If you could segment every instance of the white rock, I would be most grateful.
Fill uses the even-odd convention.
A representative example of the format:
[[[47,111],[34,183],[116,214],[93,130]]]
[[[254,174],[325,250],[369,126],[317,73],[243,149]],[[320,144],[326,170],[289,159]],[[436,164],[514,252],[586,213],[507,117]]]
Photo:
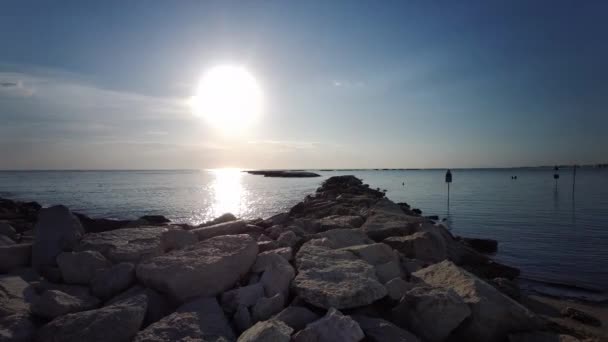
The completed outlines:
[[[331,308],[324,317],[307,325],[308,326],[293,338],[295,342],[305,341],[328,342],[333,342],[337,341],[346,342],[354,342],[361,341],[365,336],[358,323],[348,316],[344,316],[341,312],[333,308]]]
[[[37,223],[35,227],[35,238],[32,250],[32,264],[35,268],[39,268],[45,265],[55,265],[56,257],[64,250],[73,248],[84,233],[83,227],[77,217],[73,215],[67,207],[60,205],[42,209],[39,214]]]
[[[181,302],[199,296],[214,296],[230,288],[243,276],[248,272],[255,261],[258,251],[256,242],[249,235],[228,235],[211,238],[180,250],[173,251],[165,255],[149,259],[139,264],[136,270],[137,278],[145,285],[167,294]]]
[[[107,269],[98,270],[91,282],[91,289],[93,294],[99,298],[106,299],[111,297],[129,288],[135,280],[135,266],[131,263],[119,263]]]
[[[237,342],[289,342],[293,329],[286,325],[282,322],[273,320],[261,322],[257,323],[246,331],[238,338]]]
[[[97,272],[97,271],[109,268],[111,264],[101,253],[94,251],[84,251],[82,252],[64,252],[58,255],[57,262],[64,282],[72,284],[89,284]]]
[[[119,229],[97,233],[90,233],[85,235],[77,247],[78,251],[92,250],[100,252],[108,259],[114,263],[127,262],[131,262],[136,263],[152,257],[162,255],[166,249],[162,242],[162,234],[168,230],[164,227],[141,227],[137,228],[127,228]]]

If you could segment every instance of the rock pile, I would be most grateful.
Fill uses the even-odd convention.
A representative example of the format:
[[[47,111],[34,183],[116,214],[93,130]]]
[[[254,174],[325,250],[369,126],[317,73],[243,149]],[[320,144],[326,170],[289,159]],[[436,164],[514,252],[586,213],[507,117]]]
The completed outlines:
[[[554,336],[557,340],[566,335],[553,335],[543,321],[516,300],[519,294],[514,280],[519,271],[495,262],[478,250],[495,252],[495,242],[454,237],[448,230],[403,204],[395,204],[353,176],[331,177],[313,194],[287,212],[270,218],[245,221],[228,214],[197,228],[172,224],[162,217],[150,216],[134,221],[95,220],[71,213],[67,207],[57,206],[43,209],[26,203],[23,210],[0,201],[0,215],[0,318],[0,341],[269,341],[323,342],[346,341],[519,341],[524,336]],[[28,227],[33,230],[33,241],[26,238]]]

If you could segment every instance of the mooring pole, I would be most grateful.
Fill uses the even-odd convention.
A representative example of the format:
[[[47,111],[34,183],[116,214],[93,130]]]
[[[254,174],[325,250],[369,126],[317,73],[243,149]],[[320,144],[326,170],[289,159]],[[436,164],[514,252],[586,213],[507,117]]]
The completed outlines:
[[[450,184],[452,181],[452,175],[450,170],[448,169],[445,176],[445,181],[447,184],[447,188],[448,192],[447,193],[447,208],[449,214],[449,210],[450,206],[449,207],[450,199]]]
[[[574,164],[573,169],[573,177],[572,192],[573,197],[574,195],[575,190],[576,176],[576,171],[578,167],[576,164]]]
[[[559,169],[558,166],[555,166],[554,168],[554,172],[555,172],[553,176],[553,177],[555,181],[555,189],[557,189],[557,181],[559,178],[559,172],[558,174]]]

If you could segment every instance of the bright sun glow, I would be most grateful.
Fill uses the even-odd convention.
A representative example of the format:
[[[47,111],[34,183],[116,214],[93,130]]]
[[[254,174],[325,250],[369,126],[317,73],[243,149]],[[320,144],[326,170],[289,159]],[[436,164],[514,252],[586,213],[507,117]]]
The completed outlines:
[[[192,101],[194,113],[203,117],[212,125],[223,132],[230,133],[238,132],[250,125],[262,113],[263,97],[261,89],[253,75],[244,68],[239,66],[223,65],[212,68],[203,75]]]

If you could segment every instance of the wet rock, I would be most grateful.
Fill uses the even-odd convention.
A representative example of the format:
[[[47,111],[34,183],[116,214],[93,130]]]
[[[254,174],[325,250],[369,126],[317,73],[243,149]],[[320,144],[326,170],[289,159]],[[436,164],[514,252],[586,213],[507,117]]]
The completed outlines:
[[[574,337],[569,335],[559,334],[548,332],[528,332],[524,333],[518,333],[509,335],[509,342],[579,342],[580,340]]]
[[[352,308],[369,304],[387,295],[386,289],[378,280],[373,266],[360,259],[351,252],[344,250],[333,250],[327,247],[314,245],[314,239],[302,246],[297,254],[296,259],[298,274],[293,282],[293,287],[298,296],[313,305],[323,308]]]
[[[282,294],[278,293],[270,298],[265,297],[259,298],[251,310],[252,318],[253,322],[263,321],[269,319],[273,315],[280,312],[284,307],[285,298]]]
[[[15,314],[7,316],[0,316],[0,341],[5,342],[30,342],[35,334],[36,328],[28,314]]]
[[[498,241],[492,239],[470,238],[463,237],[459,240],[466,245],[481,253],[496,253],[498,246]]]
[[[454,290],[469,306],[471,310],[471,315],[458,330],[459,337],[465,340],[473,340],[488,341],[505,339],[510,332],[533,330],[538,324],[537,317],[527,309],[503,294],[487,283],[449,261],[445,261],[435,264],[414,273],[413,276],[434,287],[440,287]]]
[[[224,310],[228,312],[234,312],[237,308],[242,307],[248,307],[252,306],[256,304],[260,298],[264,297],[264,287],[260,282],[255,284],[237,288],[223,293],[221,297],[221,303]]]
[[[73,296],[57,290],[47,290],[37,300],[33,302],[31,309],[32,313],[43,318],[52,319],[69,313],[73,313],[93,309],[99,306],[100,302],[97,298],[89,295],[77,296]]]
[[[64,252],[58,255],[57,259],[57,263],[61,272],[62,278],[66,283],[75,284],[89,284],[95,275],[97,271],[109,268],[111,264],[102,254],[96,251],[85,251],[81,252]]]
[[[161,240],[162,234],[168,230],[164,227],[140,227],[136,228],[126,228],[98,233],[90,233],[85,235],[75,250],[80,251],[93,250],[101,253],[108,259],[114,263],[127,262],[137,263],[141,261],[155,256],[162,255],[166,249]]]
[[[55,265],[57,255],[66,250],[72,250],[84,232],[84,230],[78,219],[70,211],[66,206],[59,205],[43,209],[40,212],[38,221],[35,227],[35,238],[32,250],[32,265],[36,268],[46,265]]]
[[[129,288],[135,280],[135,266],[130,263],[119,263],[107,269],[99,270],[97,272],[93,278],[91,284],[92,293],[99,298],[106,299],[111,297]]]
[[[190,231],[181,229],[170,229],[163,233],[161,237],[164,247],[168,250],[172,250],[181,249],[187,246],[197,243],[198,239],[197,235]]]
[[[284,322],[273,320],[261,322],[257,323],[246,331],[238,338],[238,342],[289,342],[293,329],[283,323]]]
[[[236,338],[221,308],[214,297],[201,297],[185,304],[181,306],[173,313],[165,317],[141,331],[135,337],[133,342],[190,341],[232,341]]]
[[[30,265],[32,250],[32,243],[24,243],[22,244],[16,244],[10,245],[0,246],[0,272],[8,272],[15,269],[24,267],[28,267]]]
[[[394,321],[400,325],[412,331],[426,340],[430,342],[435,342],[444,341],[471,313],[471,311],[466,303],[452,289],[438,288],[427,288],[419,287],[407,292],[402,299],[398,306],[393,309],[393,313]]]
[[[14,241],[17,239],[17,233],[16,231],[9,223],[0,221],[0,235],[3,235],[9,238]]]
[[[584,324],[598,327],[602,326],[602,322],[595,317],[587,313],[575,308],[571,307],[566,307],[560,312],[563,316],[571,318]]]
[[[103,341],[130,341],[135,335],[140,328],[144,319],[147,303],[145,294],[141,294],[113,304],[97,309],[64,315],[56,318],[44,326],[38,331],[36,340],[40,342],[52,341],[55,342],[60,342]]]
[[[213,225],[194,229],[190,231],[195,234],[200,241],[207,239],[218,236],[227,235],[233,235],[242,234],[246,233],[250,231],[250,227],[247,226],[245,222],[241,220],[237,220]]]
[[[359,229],[335,229],[324,232],[316,234],[312,236],[313,239],[317,239],[326,238],[331,244],[332,248],[341,248],[358,245],[369,244],[375,242],[369,238],[363,231]]]
[[[361,341],[365,336],[358,323],[348,316],[344,316],[341,312],[333,308],[331,308],[324,317],[314,322],[307,325],[307,327],[294,336],[294,341],[297,342],[311,341],[324,342],[332,342],[336,341],[347,342],[352,342]]]
[[[174,251],[162,256],[149,259],[139,264],[136,270],[137,278],[145,285],[167,294],[181,302],[197,296],[214,296],[230,288],[243,276],[248,272],[255,261],[258,253],[258,248],[254,239],[247,235],[228,235],[211,238],[180,250]]]
[[[406,330],[402,329],[387,321],[381,319],[358,315],[351,316],[359,325],[366,337],[370,342],[383,342],[387,341],[394,342],[419,342],[420,340],[413,334]]]
[[[306,325],[314,321],[318,320],[320,316],[306,308],[301,306],[289,306],[284,309],[273,317],[272,319],[281,321],[288,325],[296,331],[304,329]]]
[[[382,241],[407,257],[434,263],[447,259],[447,250],[446,245],[443,239],[429,232],[419,232],[406,236],[390,237]]]
[[[206,227],[219,224],[222,223],[228,222],[235,221],[237,220],[236,216],[230,213],[225,213],[210,221],[204,223],[198,226],[199,227]]]

